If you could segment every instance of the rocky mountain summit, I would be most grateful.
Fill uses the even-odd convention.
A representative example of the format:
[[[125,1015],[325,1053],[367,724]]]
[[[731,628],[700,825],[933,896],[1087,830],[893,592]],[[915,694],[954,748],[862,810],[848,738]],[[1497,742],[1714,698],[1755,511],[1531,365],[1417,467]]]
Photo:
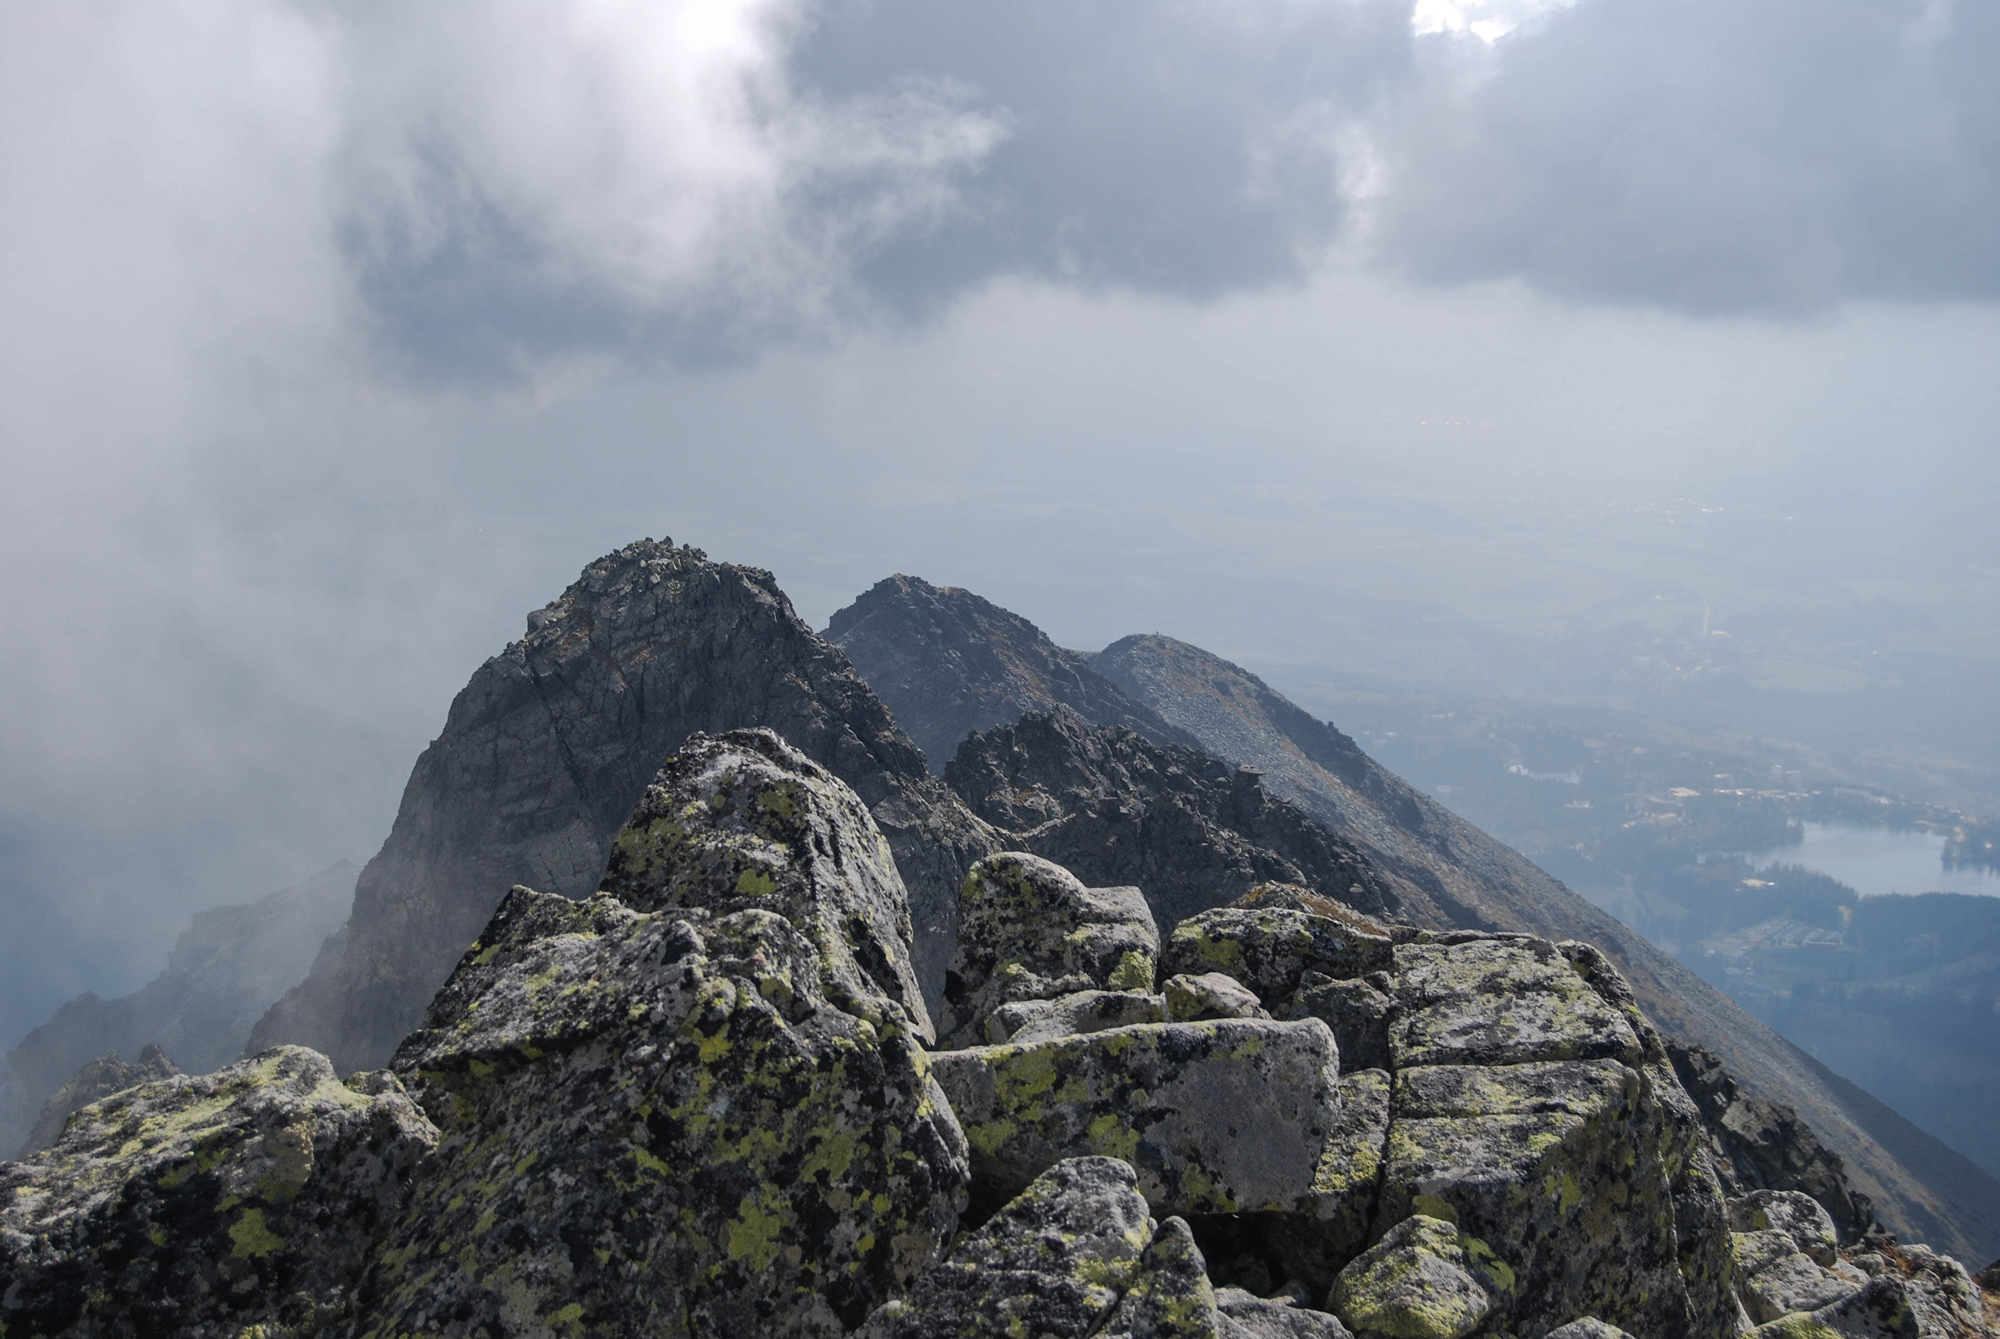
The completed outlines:
[[[320,1048],[345,1072],[384,1064],[512,884],[579,898],[594,890],[616,834],[663,760],[692,732],[767,725],[860,793],[891,844],[917,916],[917,971],[934,993],[941,984],[957,880],[971,859],[993,848],[993,837],[926,768],[924,757],[838,651],[810,632],[766,571],[711,561],[697,549],[648,539],[594,562],[558,599],[529,616],[527,635],[482,665],[451,705],[443,731],[416,762],[388,841],[361,873],[349,922],[324,948],[306,980],[271,1008],[250,1037],[253,1051],[286,1041]]]
[[[1007,675],[986,686],[990,710],[1010,706],[1020,725],[992,727],[965,741],[946,775],[981,816],[1008,832],[1007,841],[1065,862],[1097,859],[1086,840],[1060,853],[1050,847],[1069,828],[1101,841],[1115,830],[1101,815],[1140,810],[1124,777],[1105,775],[1076,739],[1058,742],[1035,716],[1070,710],[1105,725],[1133,713],[1150,713],[1194,740],[1213,759],[1257,773],[1259,795],[1302,817],[1373,872],[1358,902],[1433,929],[1509,931],[1596,943],[1617,965],[1647,1012],[1670,1037],[1715,1053],[1744,1090],[1736,1118],[1764,1113],[1769,1140],[1794,1127],[1814,1129],[1877,1214],[1900,1231],[1973,1255],[2000,1251],[2000,1182],[1794,1047],[1665,953],[1524,858],[1381,767],[1344,733],[1299,708],[1248,671],[1202,649],[1157,634],[1124,638],[1084,660],[1118,697],[1083,710],[1038,690],[1031,679]],[[918,591],[924,598],[882,598],[885,583],[833,618],[835,627],[855,627],[865,604],[867,638],[853,647],[858,666],[897,717],[932,713],[941,693],[959,700],[972,667],[1027,656],[1048,639],[1028,622],[965,592],[896,577],[897,591]],[[1010,798],[1013,777],[1030,775],[1038,809],[1031,816]],[[1343,898],[1351,895],[1313,872],[1302,881]],[[1852,1211],[1830,1199],[1827,1207],[1854,1231]],[[1170,874],[1157,883],[1154,896],[1173,895]],[[1089,784],[1056,777],[1093,773]],[[1183,902],[1173,917],[1199,908]],[[1010,636],[1014,650],[993,645]]]
[[[2000,1303],[1951,1259],[1877,1235],[1844,1246],[1817,1200],[1791,1187],[1728,1195],[1702,1111],[1620,972],[1592,946],[1505,932],[1425,930],[1294,885],[1267,884],[1173,924],[1156,923],[1143,888],[1097,886],[1030,852],[986,852],[961,871],[956,941],[937,1018],[918,989],[911,902],[889,840],[862,795],[769,729],[692,735],[653,777],[608,848],[601,890],[579,900],[520,887],[505,896],[386,1067],[342,1080],[318,1052],[280,1045],[209,1076],[156,1078],[83,1107],[51,1148],[0,1168],[0,1330],[9,1336],[618,1335],[1296,1339],[1561,1339],[2000,1335]]]

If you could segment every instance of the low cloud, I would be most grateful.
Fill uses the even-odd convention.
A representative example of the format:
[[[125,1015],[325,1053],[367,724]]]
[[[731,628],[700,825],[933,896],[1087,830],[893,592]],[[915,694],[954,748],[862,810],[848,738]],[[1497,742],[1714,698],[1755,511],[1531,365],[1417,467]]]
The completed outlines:
[[[1511,277],[1576,301],[1644,304],[1700,314],[1743,312],[1787,316],[1825,312],[1849,301],[1989,301],[2000,295],[2000,104],[2000,12],[1990,5],[1939,0],[1765,0],[1752,4],[1711,0],[1664,6],[1644,0],[1586,0],[1526,25],[1487,50],[1466,51],[1467,38],[1429,39],[1424,91],[1382,138],[1392,186],[1373,221],[1376,255],[1391,268],[1422,281],[1453,283]]]

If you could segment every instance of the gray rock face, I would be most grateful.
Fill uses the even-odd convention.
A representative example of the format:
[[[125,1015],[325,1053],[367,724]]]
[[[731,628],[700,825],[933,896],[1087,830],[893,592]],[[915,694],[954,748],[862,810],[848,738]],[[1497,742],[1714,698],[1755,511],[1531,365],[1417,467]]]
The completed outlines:
[[[1349,1326],[1365,1336],[1393,1336],[1397,1339],[1462,1339],[1477,1329],[1492,1310],[1495,1296],[1506,1291],[1506,1281],[1490,1268],[1490,1256],[1482,1260],[1476,1245],[1450,1223],[1419,1214],[1401,1220],[1374,1246],[1351,1262],[1336,1279],[1330,1300],[1331,1309]]]
[[[1224,1018],[1269,1018],[1256,994],[1233,978],[1217,971],[1197,975],[1181,974],[1170,977],[1163,983],[1162,992],[1168,1016],[1172,1021],[1187,1022]]]
[[[898,575],[885,579],[832,616],[824,635],[842,650],[925,753],[934,772],[940,774],[966,735],[1018,720],[1024,713],[1065,708],[1096,724],[1128,728],[1155,742],[1194,745],[1194,740],[1130,698],[1091,668],[1087,656],[1060,648],[1030,622],[963,589],[936,587],[918,578]]]
[[[406,1196],[414,1173],[438,1134],[389,1074],[366,1075],[343,1086],[326,1058],[300,1048],[280,1048],[206,1076],[168,1078],[132,1088],[77,1113],[59,1142],[24,1162],[0,1164],[0,1326],[14,1335],[146,1336],[166,1334],[231,1339],[245,1333],[315,1333],[351,1318],[353,1290],[369,1251]]]
[[[854,792],[766,728],[710,736],[695,734],[667,761],[613,843],[601,890],[634,910],[764,911],[782,917],[811,941],[820,961],[822,991],[836,1007],[881,1027],[896,1026],[930,1042],[933,1031],[911,959],[912,928],[907,896],[888,844]]]
[[[1386,882],[1397,916],[1433,929],[1507,930],[1594,943],[1613,960],[1650,1017],[1664,1033],[1712,1050],[1745,1085],[1744,1097],[1790,1108],[1846,1160],[1845,1178],[1896,1233],[1939,1243],[1971,1259],[2000,1251],[2000,1180],[1945,1147],[1881,1103],[1830,1073],[1665,953],[1519,855],[1380,766],[1339,730],[1310,716],[1244,669],[1199,648],[1158,635],[1123,638],[1090,659],[1097,670],[1170,723],[1192,733],[1216,757],[1263,770],[1268,791],[1295,804],[1363,854]],[[1744,1190],[1769,1185],[1820,1192],[1791,1181],[1744,1180]],[[1829,1200],[1827,1206],[1846,1233],[1851,1213]]]
[[[857,1339],[983,1339],[994,1334],[1018,1334],[1057,1339],[1081,1339],[1097,1331],[1139,1276],[1142,1258],[1153,1239],[1153,1224],[1128,1162],[1108,1157],[1081,1157],[1053,1165],[978,1230],[959,1242],[948,1261],[927,1273],[906,1298],[893,1299],[870,1317]]]
[[[1015,723],[968,737],[946,770],[946,779],[978,816],[1002,831],[1007,845],[1046,857],[1092,884],[1140,886],[1162,927],[1237,898],[1259,884],[1278,882],[1304,885],[1372,912],[1394,911],[1394,896],[1366,858],[1292,806],[1267,793],[1259,777],[1186,748],[1156,745],[1131,732],[1092,725],[1072,713],[1031,713]]]
[[[971,1144],[975,1199],[1005,1200],[1054,1163],[1073,1156],[1113,1156],[1135,1165],[1140,1191],[1157,1212],[1186,1215],[1291,1209],[1311,1185],[1339,1109],[1337,1062],[1331,1036],[1319,1022],[1228,1021],[1137,1026],[1050,1041],[937,1053],[930,1064]]]
[[[911,998],[903,894],[869,814],[843,785],[766,733],[745,732],[695,740],[664,767],[618,841],[617,885],[657,910],[638,911],[607,893],[579,902],[517,888],[473,946],[394,1061],[447,1132],[404,1214],[387,1234],[363,1302],[384,1332],[844,1335],[941,1257],[966,1200],[965,1144],[915,1038],[922,1005]]]
[[[1139,1273],[1099,1334],[1105,1339],[1224,1339],[1228,1323],[1220,1312],[1204,1259],[1185,1220],[1172,1216],[1160,1223],[1140,1263]]]
[[[1668,1050],[1678,1078],[1701,1112],[1716,1166],[1728,1193],[1739,1196],[1762,1190],[1791,1190],[1808,1194],[1826,1210],[1842,1240],[1857,1241],[1874,1220],[1872,1203],[1848,1184],[1843,1160],[1826,1147],[1791,1107],[1747,1095],[1714,1052],[1699,1047],[1670,1042]]]
[[[1217,1309],[1234,1329],[1225,1328],[1224,1333],[1235,1339],[1353,1339],[1350,1333],[1334,1315],[1293,1304],[1290,1299],[1280,1302],[1257,1297],[1241,1289],[1226,1287],[1216,1289]]]
[[[254,1046],[287,1039],[317,1046],[345,1070],[379,1064],[391,1053],[510,887],[518,883],[577,898],[595,890],[616,835],[663,760],[692,733],[765,725],[852,787],[876,817],[913,897],[918,975],[930,991],[941,987],[957,883],[969,863],[998,844],[925,770],[924,759],[841,655],[802,624],[768,572],[709,561],[700,551],[647,540],[599,560],[532,622],[530,633],[482,666],[454,701],[444,727],[412,771],[392,833],[361,875],[348,927],[328,942],[308,977],[257,1024]]]
[[[1083,991],[1050,1000],[1029,1000],[1002,1005],[981,1025],[985,1041],[991,1044],[1010,1042],[1025,1044],[1141,1024],[1168,1022],[1164,996],[1144,992],[1124,991]]]
[[[1003,1006],[1096,990],[1151,991],[1159,954],[1159,933],[1143,896],[1136,887],[1088,888],[1070,871],[1030,853],[1004,852],[975,863],[960,886],[958,905],[958,940],[945,981],[943,1034],[964,1041],[977,1040],[987,1019]]]
[[[128,1064],[111,1052],[83,1066],[71,1080],[56,1090],[45,1105],[25,1146],[23,1157],[54,1144],[60,1136],[70,1116],[85,1107],[141,1083],[177,1076],[181,1072],[159,1046],[150,1043],[142,1049],[136,1064]]]
[[[134,993],[111,1001],[87,993],[62,1005],[48,1022],[30,1032],[0,1064],[0,1152],[42,1148],[61,1127],[32,1134],[45,1103],[84,1066],[110,1053],[134,1064],[148,1045],[158,1045],[189,1073],[206,1073],[240,1058],[253,1024],[274,1001],[304,976],[325,936],[342,922],[352,901],[358,867],[343,860],[310,880],[247,904],[215,908],[196,914],[174,944],[165,971]]]

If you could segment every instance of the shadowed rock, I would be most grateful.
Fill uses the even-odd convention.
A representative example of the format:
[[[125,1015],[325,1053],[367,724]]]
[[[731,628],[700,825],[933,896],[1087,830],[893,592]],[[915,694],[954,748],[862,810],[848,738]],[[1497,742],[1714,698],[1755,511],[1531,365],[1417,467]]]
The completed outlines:
[[[927,1273],[906,1299],[892,1300],[870,1317],[857,1339],[983,1339],[996,1334],[1023,1334],[1058,1339],[1083,1339],[1098,1329],[1139,1274],[1141,1258],[1153,1239],[1153,1225],[1129,1164],[1109,1157],[1079,1157],[1052,1165],[980,1228],[960,1241],[946,1262]]]
[[[1086,655],[1059,647],[1030,622],[964,589],[934,586],[920,578],[898,575],[883,580],[831,617],[824,636],[842,649],[940,773],[967,734],[1013,723],[1027,712],[1065,708],[1094,723],[1127,728],[1155,742],[1194,745],[1194,738],[1166,723],[1092,669]]]

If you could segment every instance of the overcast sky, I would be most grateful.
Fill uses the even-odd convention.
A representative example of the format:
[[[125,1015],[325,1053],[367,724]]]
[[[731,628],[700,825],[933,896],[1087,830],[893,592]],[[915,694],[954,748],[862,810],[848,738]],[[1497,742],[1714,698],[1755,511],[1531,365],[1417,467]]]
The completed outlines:
[[[380,844],[407,770],[463,680],[594,555],[648,533],[774,570],[813,623],[892,570],[975,587],[1083,647],[1154,627],[1236,652],[1313,656],[1314,601],[1371,589],[1366,557],[1341,544],[1344,509],[1443,504],[1455,515],[1774,489],[1921,538],[1941,502],[1992,515],[2000,306],[2000,6],[1939,0],[1579,0],[1573,4],[1361,1],[571,0],[533,5],[309,0],[15,0],[0,25],[0,572],[11,639],[0,665],[0,1045],[75,990],[124,991],[154,971],[188,911],[265,892]]]

